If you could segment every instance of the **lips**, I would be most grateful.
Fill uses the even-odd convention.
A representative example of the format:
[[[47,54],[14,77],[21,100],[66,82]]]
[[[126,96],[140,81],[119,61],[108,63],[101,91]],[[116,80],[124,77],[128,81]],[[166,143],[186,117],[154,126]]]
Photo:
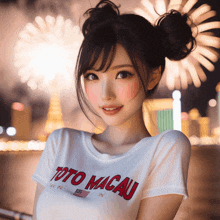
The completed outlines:
[[[118,108],[123,106],[111,105],[104,105],[100,107],[103,109],[104,108]]]
[[[115,106],[117,107],[111,107],[107,106],[109,107],[102,108],[104,113],[107,115],[114,115],[119,112],[122,108],[124,106],[119,107]],[[105,108],[117,108],[113,110],[105,110]]]

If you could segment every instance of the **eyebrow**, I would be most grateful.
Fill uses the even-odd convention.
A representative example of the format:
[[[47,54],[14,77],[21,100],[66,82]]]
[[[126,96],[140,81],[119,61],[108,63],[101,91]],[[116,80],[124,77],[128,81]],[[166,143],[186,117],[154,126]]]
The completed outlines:
[[[120,64],[122,65],[117,65],[110,68],[110,69],[114,69],[112,70],[125,67],[129,67],[133,68],[135,67],[131,64]],[[98,71],[92,67],[92,68],[89,69],[91,70]]]
[[[130,64],[124,64],[120,65],[117,65],[110,68],[111,69],[116,69],[124,67],[130,67],[134,68],[134,66]]]

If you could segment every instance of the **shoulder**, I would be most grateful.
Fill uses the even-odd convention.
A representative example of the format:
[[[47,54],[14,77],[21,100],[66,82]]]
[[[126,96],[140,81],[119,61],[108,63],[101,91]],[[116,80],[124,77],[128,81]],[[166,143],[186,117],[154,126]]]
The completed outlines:
[[[49,136],[48,139],[54,139],[58,140],[58,139],[70,136],[74,137],[74,136],[76,137],[82,133],[83,131],[70,128],[59,128],[61,129],[57,129],[52,132]]]
[[[185,144],[190,145],[190,141],[189,140],[181,131],[175,130],[168,130],[166,131],[165,131],[161,133],[163,141],[164,140],[174,142],[180,142]]]
[[[189,140],[181,131],[175,130],[169,130],[162,132],[160,135],[160,139],[159,143],[158,148],[162,150],[163,148],[163,151],[166,147],[167,151],[169,149],[175,149],[176,152],[180,152],[188,154],[192,153],[191,152],[191,145]]]
[[[46,147],[53,148],[63,148],[63,145],[70,143],[74,143],[75,141],[79,140],[79,138],[83,135],[81,134],[85,132],[84,131],[68,128],[61,128],[53,131],[49,136],[46,142]]]
[[[58,151],[62,151],[62,150],[70,145],[74,144],[77,140],[78,141],[84,131],[68,128],[61,128],[53,131],[49,136],[46,143],[45,149],[48,149],[46,150],[54,153],[54,154]]]

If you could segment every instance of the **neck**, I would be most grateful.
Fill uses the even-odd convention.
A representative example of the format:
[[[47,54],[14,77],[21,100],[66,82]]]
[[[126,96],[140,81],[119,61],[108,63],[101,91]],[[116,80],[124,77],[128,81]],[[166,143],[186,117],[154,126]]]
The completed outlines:
[[[98,140],[106,142],[109,146],[114,147],[132,144],[136,143],[145,137],[147,137],[151,136],[145,126],[143,118],[142,108],[140,108],[131,118],[124,123],[118,126],[107,126],[104,132],[96,136]]]

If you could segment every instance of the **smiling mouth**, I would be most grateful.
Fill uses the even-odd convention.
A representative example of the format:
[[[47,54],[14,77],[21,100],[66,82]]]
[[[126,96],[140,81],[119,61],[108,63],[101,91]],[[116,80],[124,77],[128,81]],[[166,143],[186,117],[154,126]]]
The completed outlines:
[[[117,113],[121,110],[123,106],[116,108],[102,108],[105,114],[109,115],[113,115]]]
[[[118,108],[116,108],[102,108],[105,110],[114,110]]]

